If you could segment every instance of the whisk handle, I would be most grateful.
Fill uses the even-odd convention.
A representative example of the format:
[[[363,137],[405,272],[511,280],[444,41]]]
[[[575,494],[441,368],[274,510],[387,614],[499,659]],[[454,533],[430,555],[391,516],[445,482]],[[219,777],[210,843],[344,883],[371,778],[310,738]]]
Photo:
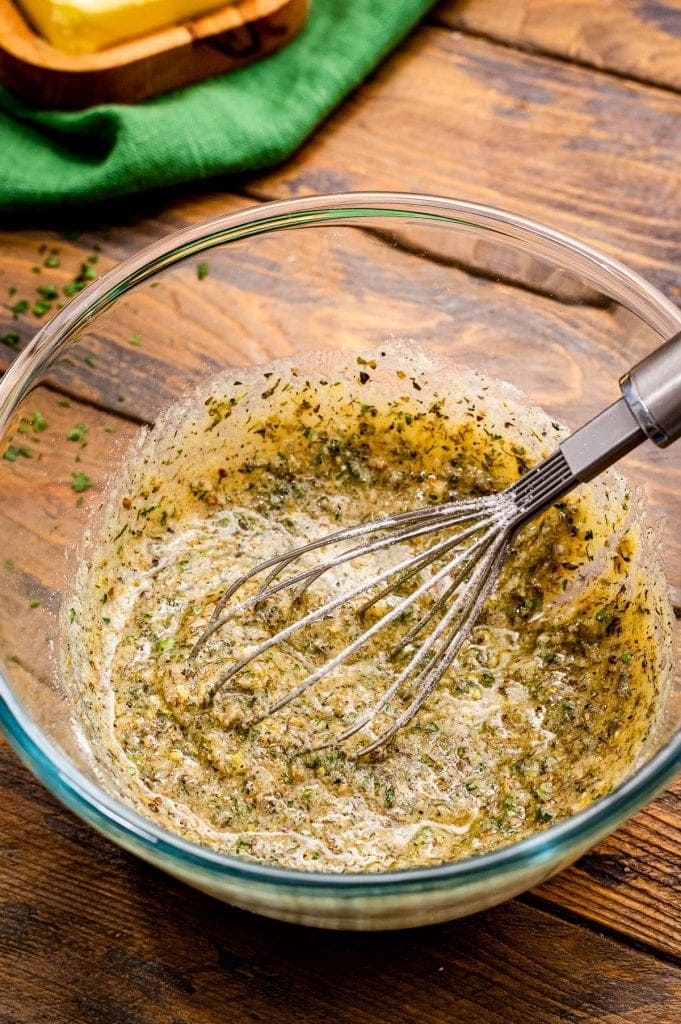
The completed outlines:
[[[622,397],[569,437],[560,443],[560,450],[575,481],[587,482],[620,459],[648,437],[663,448],[681,437],[681,333],[675,336],[633,367],[620,380]]]
[[[666,447],[681,436],[681,332],[642,360],[620,378],[620,387],[627,406],[646,436],[660,447]]]

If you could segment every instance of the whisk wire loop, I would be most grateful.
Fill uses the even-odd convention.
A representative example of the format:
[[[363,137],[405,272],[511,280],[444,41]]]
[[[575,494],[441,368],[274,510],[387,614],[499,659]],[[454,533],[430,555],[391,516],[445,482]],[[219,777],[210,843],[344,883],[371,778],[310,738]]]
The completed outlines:
[[[449,519],[442,514],[442,507],[423,509],[418,517],[416,513],[406,513],[402,516],[389,517],[332,534],[320,541],[314,541],[263,562],[236,579],[219,599],[207,627],[197,640],[191,652],[191,657],[195,657],[210,637],[237,614],[257,605],[279,592],[318,578],[325,573],[345,563],[368,555],[401,542],[436,532],[460,523],[482,519],[479,502],[475,516],[467,509],[462,509]],[[405,522],[404,528],[373,541],[347,550],[320,566],[306,569],[264,589],[260,588],[255,595],[237,604],[225,616],[221,615],[229,599],[262,571],[275,567],[273,579],[286,567],[312,551],[324,547],[331,547],[342,541],[361,534],[385,533],[393,528],[397,518]],[[394,568],[377,583],[394,573]],[[430,553],[438,553],[437,545]],[[412,521],[406,526],[407,515]],[[371,589],[366,583],[362,589]],[[470,532],[480,530],[479,526]]]
[[[251,662],[275,646],[279,646],[300,630],[312,625],[364,593],[369,587],[379,585],[404,570],[409,570],[414,562],[423,563],[425,556],[431,562],[459,544],[457,539],[449,537],[430,548],[426,555],[411,555],[400,563],[385,570],[368,583],[364,581],[350,591],[342,593],[274,634],[232,665],[218,680],[209,691],[207,700],[211,701],[219,689]],[[373,626],[321,668],[310,675],[300,684],[278,701],[271,705],[263,717],[275,712],[299,696],[312,685],[335,669],[381,629],[388,625],[402,614],[451,570],[453,566],[449,564],[439,573],[428,579],[413,593],[388,612]],[[272,594],[298,581],[303,574],[298,574],[272,588],[258,599],[252,598],[235,607],[231,614],[248,609]],[[470,550],[466,554],[469,558],[475,552]]]

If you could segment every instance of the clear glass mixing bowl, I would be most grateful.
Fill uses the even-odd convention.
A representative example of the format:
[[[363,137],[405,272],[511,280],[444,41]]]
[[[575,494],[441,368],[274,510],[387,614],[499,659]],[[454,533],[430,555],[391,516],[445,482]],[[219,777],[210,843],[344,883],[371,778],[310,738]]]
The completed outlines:
[[[138,815],[97,785],[59,685],[58,613],[83,533],[107,483],[121,465],[129,439],[190,385],[228,365],[240,367],[290,353],[332,347],[366,352],[392,338],[411,338],[455,355],[458,360],[514,382],[557,417],[576,427],[616,397],[619,373],[681,327],[681,313],[649,284],[605,255],[522,217],[464,202],[416,195],[378,193],[313,197],[250,208],[171,235],[99,278],[44,326],[0,382],[0,451],[15,450],[0,462],[0,722],[10,743],[40,780],[69,807],[110,839],[185,881],[228,902],[274,917],[317,926],[362,929],[403,927],[454,918],[488,907],[536,884],[574,860],[659,792],[681,766],[681,696],[678,684],[666,710],[665,727],[647,761],[619,787],[585,811],[519,843],[468,861],[391,873],[342,876],[277,869],[221,855],[178,838]],[[625,471],[648,484],[652,504],[674,523],[681,508],[681,453],[646,445],[626,460]],[[669,530],[664,556],[673,588],[681,584],[681,538]],[[68,431],[80,422],[89,429],[80,441],[67,440]]]

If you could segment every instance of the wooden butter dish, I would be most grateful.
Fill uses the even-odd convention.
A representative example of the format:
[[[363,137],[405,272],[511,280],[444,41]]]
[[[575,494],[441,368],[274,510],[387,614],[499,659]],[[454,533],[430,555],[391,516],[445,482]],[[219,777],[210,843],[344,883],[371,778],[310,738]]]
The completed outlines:
[[[71,55],[55,49],[33,30],[12,0],[0,0],[0,81],[22,98],[48,108],[77,109],[108,102],[133,103],[235,69],[263,57],[284,45],[298,33],[305,23],[311,0],[241,0],[186,22],[139,37],[91,54]]]

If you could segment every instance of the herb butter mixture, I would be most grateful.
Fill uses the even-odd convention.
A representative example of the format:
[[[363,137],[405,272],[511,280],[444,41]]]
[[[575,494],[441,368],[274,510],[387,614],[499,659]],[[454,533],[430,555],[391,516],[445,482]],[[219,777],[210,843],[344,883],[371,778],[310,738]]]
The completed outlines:
[[[434,356],[406,348],[358,358],[337,354],[284,362],[213,380],[176,408],[140,439],[91,533],[65,619],[65,677],[105,784],[139,811],[190,840],[259,861],[322,871],[374,871],[460,859],[510,843],[578,811],[607,792],[632,768],[656,724],[670,674],[670,606],[641,501],[615,472],[574,493],[523,530],[469,640],[418,716],[383,749],[357,760],[351,756],[373,733],[311,753],[308,747],[333,739],[384,692],[397,671],[387,652],[410,622],[395,622],[333,675],[269,718],[262,711],[376,619],[397,598],[386,594],[361,622],[351,609],[342,610],[262,657],[224,685],[217,684],[227,668],[272,631],[408,555],[408,541],[324,576],[294,602],[284,596],[233,617],[192,657],[192,650],[227,585],[258,561],[341,527],[384,514],[500,490],[554,448],[563,431],[514,389]],[[410,700],[407,693],[396,696],[373,728],[385,727]]]

